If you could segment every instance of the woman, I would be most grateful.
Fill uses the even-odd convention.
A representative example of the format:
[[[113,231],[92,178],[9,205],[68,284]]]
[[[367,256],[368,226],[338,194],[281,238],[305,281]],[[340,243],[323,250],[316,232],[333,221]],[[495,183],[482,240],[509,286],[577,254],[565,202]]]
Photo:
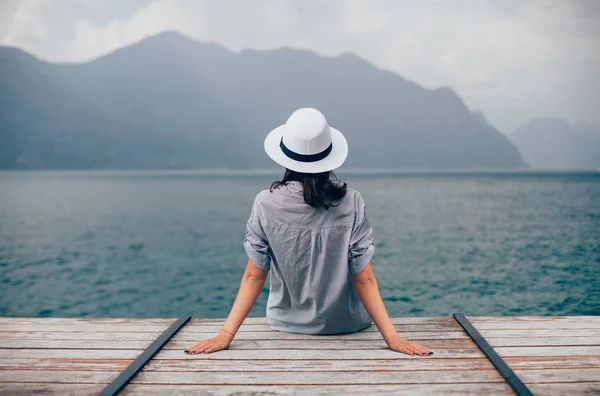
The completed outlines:
[[[375,323],[390,349],[410,355],[430,356],[434,353],[415,343],[402,339],[395,330],[382,301],[370,263],[374,250],[371,226],[367,218],[365,204],[359,192],[331,179],[333,170],[342,165],[348,153],[347,142],[341,133],[328,125],[324,116],[316,109],[299,109],[291,115],[286,124],[272,131],[265,140],[265,150],[272,159],[286,169],[283,180],[272,184],[271,189],[260,192],[255,199],[247,227],[244,245],[249,258],[237,297],[222,330],[216,337],[198,343],[184,352],[192,354],[216,352],[227,348],[258,297],[270,270],[271,276],[270,291],[267,307],[267,319],[271,329],[287,332],[320,335],[358,332]]]

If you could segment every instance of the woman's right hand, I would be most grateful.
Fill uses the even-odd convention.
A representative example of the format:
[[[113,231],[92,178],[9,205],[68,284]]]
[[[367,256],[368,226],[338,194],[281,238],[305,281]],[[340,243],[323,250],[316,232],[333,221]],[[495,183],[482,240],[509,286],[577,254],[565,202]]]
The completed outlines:
[[[397,339],[388,343],[388,347],[392,350],[397,352],[404,353],[408,355],[429,356],[433,355],[433,352],[422,346],[416,343],[398,337]]]

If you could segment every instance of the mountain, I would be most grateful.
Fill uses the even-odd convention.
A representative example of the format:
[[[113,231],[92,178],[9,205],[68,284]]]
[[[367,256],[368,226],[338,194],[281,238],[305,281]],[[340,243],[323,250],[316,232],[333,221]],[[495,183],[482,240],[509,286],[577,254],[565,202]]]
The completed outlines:
[[[118,159],[119,149],[113,143],[116,134],[122,131],[122,126],[109,118],[94,106],[86,102],[85,98],[76,91],[53,80],[31,65],[9,58],[0,56],[0,168],[87,168],[110,167],[113,160]]]
[[[270,130],[279,125],[298,107],[314,107],[322,110],[331,124],[346,135],[350,148],[346,167],[377,168],[521,168],[526,166],[515,146],[494,128],[482,121],[483,115],[471,113],[459,96],[449,88],[429,90],[388,71],[381,70],[356,55],[348,53],[328,59],[309,51],[286,48],[268,51],[243,51],[237,54],[215,43],[200,43],[174,32],[167,32],[148,38],[87,63],[71,64],[53,64],[40,61],[21,51],[9,48],[0,48],[0,59],[20,65],[20,80],[27,80],[30,74],[39,83],[28,85],[0,70],[0,84],[10,89],[0,91],[0,100],[9,101],[12,96],[20,98],[8,110],[2,109],[0,121],[10,120],[12,112],[23,115],[19,123],[11,126],[11,136],[19,137],[12,146],[0,145],[0,156],[3,168],[34,168],[81,167],[81,158],[70,161],[70,151],[77,156],[77,145],[97,141],[98,153],[86,152],[91,158],[85,166],[133,168],[264,168],[274,166],[263,152],[263,138]],[[34,156],[40,147],[29,143],[29,135],[43,135],[48,137],[44,150],[62,147],[63,160],[61,164]],[[32,107],[27,101],[51,89],[52,103],[40,103]],[[38,114],[48,123],[27,124],[26,119],[35,120]],[[56,111],[61,115],[59,124],[47,118]],[[75,102],[82,110],[65,112]],[[63,146],[63,140],[68,134],[69,146]]]
[[[584,122],[572,124],[565,120],[557,118],[537,118],[532,120],[527,124],[518,128],[515,132],[511,134],[510,138],[518,147],[528,164],[535,168],[560,169],[598,169],[600,165],[600,126]]]

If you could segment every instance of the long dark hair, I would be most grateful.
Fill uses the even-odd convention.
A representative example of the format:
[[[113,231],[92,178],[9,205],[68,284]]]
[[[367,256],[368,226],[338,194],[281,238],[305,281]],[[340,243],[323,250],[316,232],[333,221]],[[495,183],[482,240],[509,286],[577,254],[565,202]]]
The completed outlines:
[[[283,179],[280,181],[275,181],[271,184],[270,191],[285,185],[291,181],[297,181],[301,183],[303,188],[303,194],[305,202],[309,205],[315,208],[323,207],[327,210],[338,205],[331,203],[340,199],[345,196],[347,189],[347,183],[339,181],[333,171],[329,171],[315,174],[301,173],[286,169]]]

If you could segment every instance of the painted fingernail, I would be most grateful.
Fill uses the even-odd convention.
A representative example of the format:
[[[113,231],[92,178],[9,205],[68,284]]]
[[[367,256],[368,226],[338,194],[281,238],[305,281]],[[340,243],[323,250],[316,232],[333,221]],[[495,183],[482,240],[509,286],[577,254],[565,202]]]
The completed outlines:
[[[430,352],[427,354],[432,355],[434,354],[434,352]]]
[[[189,350],[185,349],[187,350],[184,350],[185,353],[189,353]]]

